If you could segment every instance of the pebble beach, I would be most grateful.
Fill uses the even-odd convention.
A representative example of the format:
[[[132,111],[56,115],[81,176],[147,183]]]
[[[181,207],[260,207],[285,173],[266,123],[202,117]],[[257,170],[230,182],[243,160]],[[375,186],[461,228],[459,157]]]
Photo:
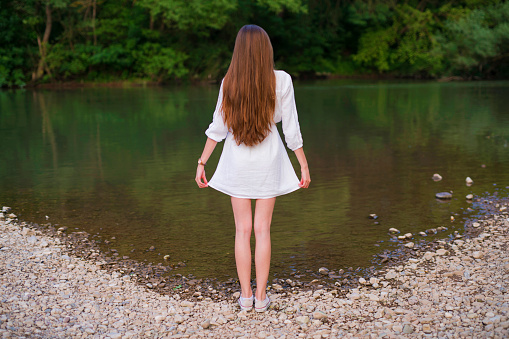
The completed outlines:
[[[491,211],[468,225],[476,230],[475,236],[469,237],[458,234],[454,237],[438,240],[432,248],[415,249],[415,255],[395,265],[383,267],[370,277],[361,278],[355,288],[333,288],[318,284],[312,289],[294,289],[273,285],[268,294],[272,301],[269,311],[262,313],[241,311],[237,305],[238,292],[234,291],[224,300],[190,298],[177,292],[161,294],[136,282],[132,276],[121,271],[107,270],[96,261],[75,256],[59,238],[50,236],[22,221],[6,207],[0,215],[0,337],[5,338],[298,338],[481,338],[509,338],[509,206],[507,199],[486,202]]]

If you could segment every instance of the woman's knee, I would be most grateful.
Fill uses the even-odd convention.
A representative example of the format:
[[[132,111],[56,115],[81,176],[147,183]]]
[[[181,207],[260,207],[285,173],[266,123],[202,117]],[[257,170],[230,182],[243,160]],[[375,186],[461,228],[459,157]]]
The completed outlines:
[[[265,237],[270,237],[270,223],[257,223],[256,225],[255,223],[254,230],[255,236],[256,238]]]
[[[236,224],[236,235],[239,236],[245,237],[249,237],[251,236],[252,228],[252,224],[250,223],[240,223]]]

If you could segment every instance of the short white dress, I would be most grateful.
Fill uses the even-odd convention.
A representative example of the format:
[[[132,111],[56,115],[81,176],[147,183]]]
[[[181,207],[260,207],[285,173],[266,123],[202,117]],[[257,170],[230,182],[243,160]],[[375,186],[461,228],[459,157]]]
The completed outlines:
[[[212,122],[205,133],[209,138],[219,142],[226,138],[222,153],[215,172],[208,185],[213,188],[228,195],[239,198],[256,199],[266,199],[286,194],[299,189],[299,180],[291,163],[275,124],[272,125],[270,134],[260,143],[254,146],[238,145],[224,122],[221,110],[221,106],[223,94],[221,85],[218,99]],[[303,146],[303,141],[300,129],[294,95],[294,91],[291,76],[285,72],[276,70],[276,99],[274,117],[274,123],[281,122],[287,146],[293,151]]]

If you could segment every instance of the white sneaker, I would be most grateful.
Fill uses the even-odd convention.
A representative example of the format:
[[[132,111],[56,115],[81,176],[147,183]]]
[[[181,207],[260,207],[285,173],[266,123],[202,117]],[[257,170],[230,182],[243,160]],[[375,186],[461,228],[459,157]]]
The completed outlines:
[[[253,294],[252,296],[248,298],[244,298],[241,296],[239,297],[238,302],[241,309],[242,310],[248,311],[252,310],[253,306],[253,302],[254,296]]]
[[[255,298],[255,311],[258,312],[264,312],[269,308],[270,304],[270,300],[268,296],[266,296],[265,300],[261,301]]]

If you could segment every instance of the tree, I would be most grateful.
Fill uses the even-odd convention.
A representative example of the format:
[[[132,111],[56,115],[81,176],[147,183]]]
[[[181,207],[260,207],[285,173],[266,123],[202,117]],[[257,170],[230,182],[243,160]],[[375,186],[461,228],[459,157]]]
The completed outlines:
[[[436,47],[436,51],[445,61],[445,71],[450,74],[473,76],[495,76],[499,74],[509,75],[509,3],[505,2],[466,12],[460,17],[447,20],[442,32],[437,36],[439,43]]]

